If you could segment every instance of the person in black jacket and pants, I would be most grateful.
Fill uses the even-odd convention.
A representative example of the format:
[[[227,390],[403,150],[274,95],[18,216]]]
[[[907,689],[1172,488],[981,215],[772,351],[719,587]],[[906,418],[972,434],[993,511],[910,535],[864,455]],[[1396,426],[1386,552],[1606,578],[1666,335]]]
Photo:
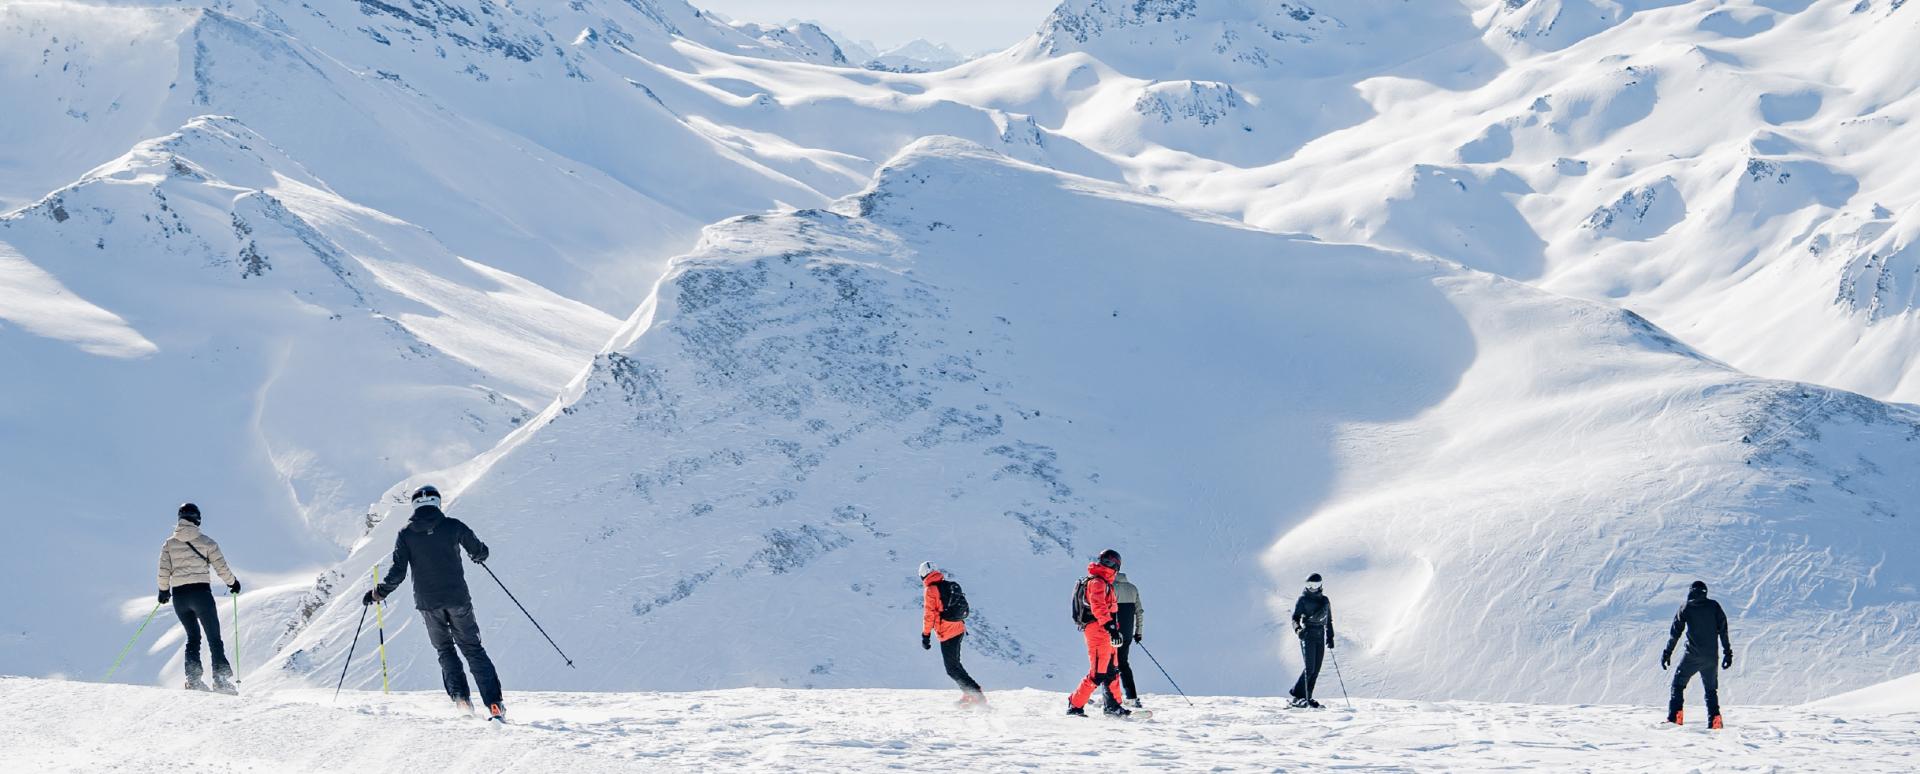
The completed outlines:
[[[1680,725],[1684,723],[1683,707],[1685,690],[1692,676],[1698,673],[1705,692],[1711,729],[1721,729],[1723,724],[1718,693],[1718,669],[1730,668],[1733,660],[1726,615],[1717,601],[1707,598],[1708,586],[1702,581],[1695,580],[1691,585],[1687,601],[1674,617],[1670,630],[1670,638],[1663,653],[1661,664],[1663,669],[1670,668],[1674,650],[1683,632],[1687,638],[1687,646],[1679,667],[1674,672],[1666,722]]]
[[[429,639],[437,652],[446,692],[457,705],[471,712],[469,688],[458,653],[464,655],[491,718],[504,720],[502,690],[494,666],[483,646],[459,555],[462,548],[475,563],[484,563],[489,555],[488,549],[463,522],[446,516],[440,509],[441,495],[433,486],[422,486],[411,497],[415,510],[407,526],[398,533],[390,569],[383,580],[362,598],[366,606],[387,598],[413,571],[415,604],[425,620]]]
[[[1291,616],[1294,631],[1300,639],[1304,665],[1303,671],[1290,693],[1292,706],[1318,709],[1322,706],[1312,697],[1327,649],[1335,648],[1335,637],[1330,600],[1324,595],[1321,575],[1311,574]]]

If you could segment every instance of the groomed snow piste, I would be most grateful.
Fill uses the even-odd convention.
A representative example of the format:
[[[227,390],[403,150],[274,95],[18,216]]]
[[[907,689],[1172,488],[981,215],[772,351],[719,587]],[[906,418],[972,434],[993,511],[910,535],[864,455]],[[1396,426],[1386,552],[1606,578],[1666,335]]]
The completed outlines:
[[[1064,717],[1063,694],[1032,690],[993,693],[991,714],[955,711],[949,691],[748,689],[684,693],[519,693],[508,727],[451,714],[438,693],[344,692],[335,704],[330,691],[306,690],[240,699],[151,688],[0,678],[0,700],[9,710],[0,725],[0,770],[172,774],[183,770],[364,773],[370,771],[528,772],[741,771],[1450,771],[1663,772],[1792,771],[1901,772],[1920,766],[1920,714],[1856,714],[1820,708],[1742,708],[1726,729],[1656,727],[1658,712],[1641,707],[1527,705],[1361,699],[1319,711],[1289,711],[1276,699],[1197,697],[1191,707],[1171,694],[1150,694],[1159,715],[1140,723]]]

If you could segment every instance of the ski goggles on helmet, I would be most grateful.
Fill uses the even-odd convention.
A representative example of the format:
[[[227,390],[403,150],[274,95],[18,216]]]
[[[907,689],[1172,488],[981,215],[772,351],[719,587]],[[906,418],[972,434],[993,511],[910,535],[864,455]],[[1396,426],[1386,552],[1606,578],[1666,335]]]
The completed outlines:
[[[441,502],[441,496],[436,487],[430,486],[422,486],[413,493],[410,498],[413,505],[418,506],[439,506]]]

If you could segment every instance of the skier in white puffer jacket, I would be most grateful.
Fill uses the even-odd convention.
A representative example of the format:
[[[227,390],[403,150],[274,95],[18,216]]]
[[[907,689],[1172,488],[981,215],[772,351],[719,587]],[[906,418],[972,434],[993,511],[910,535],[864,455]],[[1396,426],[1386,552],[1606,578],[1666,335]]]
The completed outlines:
[[[159,559],[158,578],[158,601],[163,604],[170,601],[187,634],[185,657],[186,689],[209,690],[204,682],[200,651],[203,630],[211,655],[214,682],[213,689],[225,693],[237,692],[231,682],[232,669],[225,654],[215,601],[211,591],[210,572],[218,573],[232,594],[238,594],[241,587],[228,566],[217,543],[200,532],[202,516],[196,504],[186,503],[178,508],[175,530],[163,544]]]

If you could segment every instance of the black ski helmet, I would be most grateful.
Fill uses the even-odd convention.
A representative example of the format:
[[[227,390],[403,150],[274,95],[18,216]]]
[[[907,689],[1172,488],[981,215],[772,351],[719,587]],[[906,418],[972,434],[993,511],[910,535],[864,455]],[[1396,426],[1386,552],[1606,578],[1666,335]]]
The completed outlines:
[[[1306,590],[1313,592],[1319,592],[1324,589],[1322,575],[1313,572],[1306,580]]]
[[[1120,553],[1112,549],[1107,549],[1098,556],[1097,562],[1102,566],[1118,571],[1122,565],[1122,559]]]
[[[177,510],[177,517],[188,521],[196,525],[200,524],[202,519],[200,510],[196,504],[189,502],[181,505]]]
[[[415,490],[410,497],[411,502],[417,507],[432,505],[438,507],[441,502],[441,496],[437,488],[431,485],[424,485]]]
[[[1708,591],[1708,586],[1704,581],[1696,580],[1690,585],[1690,590],[1702,592]]]

